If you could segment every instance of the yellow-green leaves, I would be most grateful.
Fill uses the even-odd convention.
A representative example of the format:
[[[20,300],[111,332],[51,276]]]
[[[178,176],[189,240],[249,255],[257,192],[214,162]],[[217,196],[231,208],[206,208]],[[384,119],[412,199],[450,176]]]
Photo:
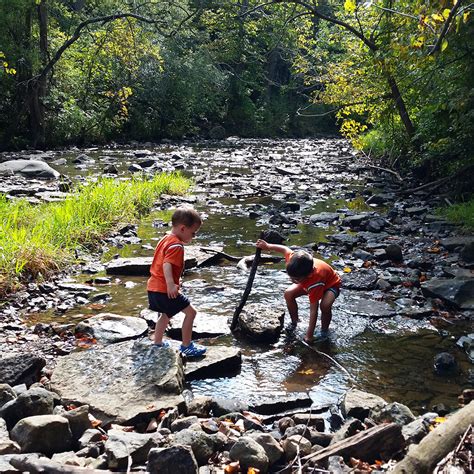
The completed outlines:
[[[9,75],[15,75],[16,73],[16,69],[9,66],[9,64],[5,59],[5,55],[1,50],[0,53],[0,65],[3,69],[4,72]]]
[[[346,12],[351,13],[355,12],[356,8],[357,8],[356,1],[357,0],[345,0],[344,4],[344,8]]]

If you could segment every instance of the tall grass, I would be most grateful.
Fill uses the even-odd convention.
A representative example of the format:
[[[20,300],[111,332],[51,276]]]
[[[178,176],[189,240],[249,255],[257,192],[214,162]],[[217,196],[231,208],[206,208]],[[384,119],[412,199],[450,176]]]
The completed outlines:
[[[150,210],[161,193],[183,194],[190,185],[189,180],[178,174],[160,174],[149,180],[135,178],[127,181],[119,181],[112,179],[101,179],[95,183],[82,185],[63,202],[53,203],[45,203],[35,206],[30,204],[25,200],[9,201],[0,194],[0,295],[4,295],[15,290],[22,282],[48,276],[72,262],[75,248],[82,246],[92,247],[119,223],[134,221]]]
[[[453,222],[461,225],[470,231],[474,231],[474,198],[466,202],[455,204],[451,206],[442,208],[439,211],[444,217]]]

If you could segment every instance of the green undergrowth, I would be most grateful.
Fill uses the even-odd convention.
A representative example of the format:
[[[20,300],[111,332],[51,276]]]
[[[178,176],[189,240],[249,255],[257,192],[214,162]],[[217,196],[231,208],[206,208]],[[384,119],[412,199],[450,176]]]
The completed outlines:
[[[474,231],[474,198],[470,200],[462,203],[455,204],[451,206],[442,208],[439,210],[440,214],[444,216],[448,220],[461,225],[470,231]]]
[[[76,249],[82,247],[92,249],[120,223],[134,222],[149,211],[161,194],[184,194],[190,185],[190,181],[179,174],[166,174],[162,173],[149,180],[139,178],[123,181],[105,178],[93,183],[81,185],[63,202],[33,205],[24,200],[8,201],[4,195],[0,195],[0,296],[5,295],[15,290],[24,282],[46,278],[73,262]]]

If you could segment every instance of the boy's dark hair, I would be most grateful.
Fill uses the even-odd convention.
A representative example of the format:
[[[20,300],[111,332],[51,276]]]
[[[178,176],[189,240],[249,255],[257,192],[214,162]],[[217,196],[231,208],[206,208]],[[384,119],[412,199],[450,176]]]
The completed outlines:
[[[304,278],[308,276],[312,273],[314,265],[313,258],[307,251],[300,250],[293,253],[286,267],[287,274],[291,277],[296,278]]]
[[[180,225],[184,225],[187,227],[191,227],[196,224],[202,225],[202,219],[198,212],[191,208],[187,208],[181,207],[176,209],[172,216],[171,221],[173,226]]]

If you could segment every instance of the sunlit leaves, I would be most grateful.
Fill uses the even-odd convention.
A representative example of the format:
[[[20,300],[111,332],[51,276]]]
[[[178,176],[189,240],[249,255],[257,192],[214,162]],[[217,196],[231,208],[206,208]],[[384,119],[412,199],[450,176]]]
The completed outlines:
[[[345,0],[344,4],[344,8],[346,12],[351,13],[355,12],[356,8],[357,8],[355,0]]]

